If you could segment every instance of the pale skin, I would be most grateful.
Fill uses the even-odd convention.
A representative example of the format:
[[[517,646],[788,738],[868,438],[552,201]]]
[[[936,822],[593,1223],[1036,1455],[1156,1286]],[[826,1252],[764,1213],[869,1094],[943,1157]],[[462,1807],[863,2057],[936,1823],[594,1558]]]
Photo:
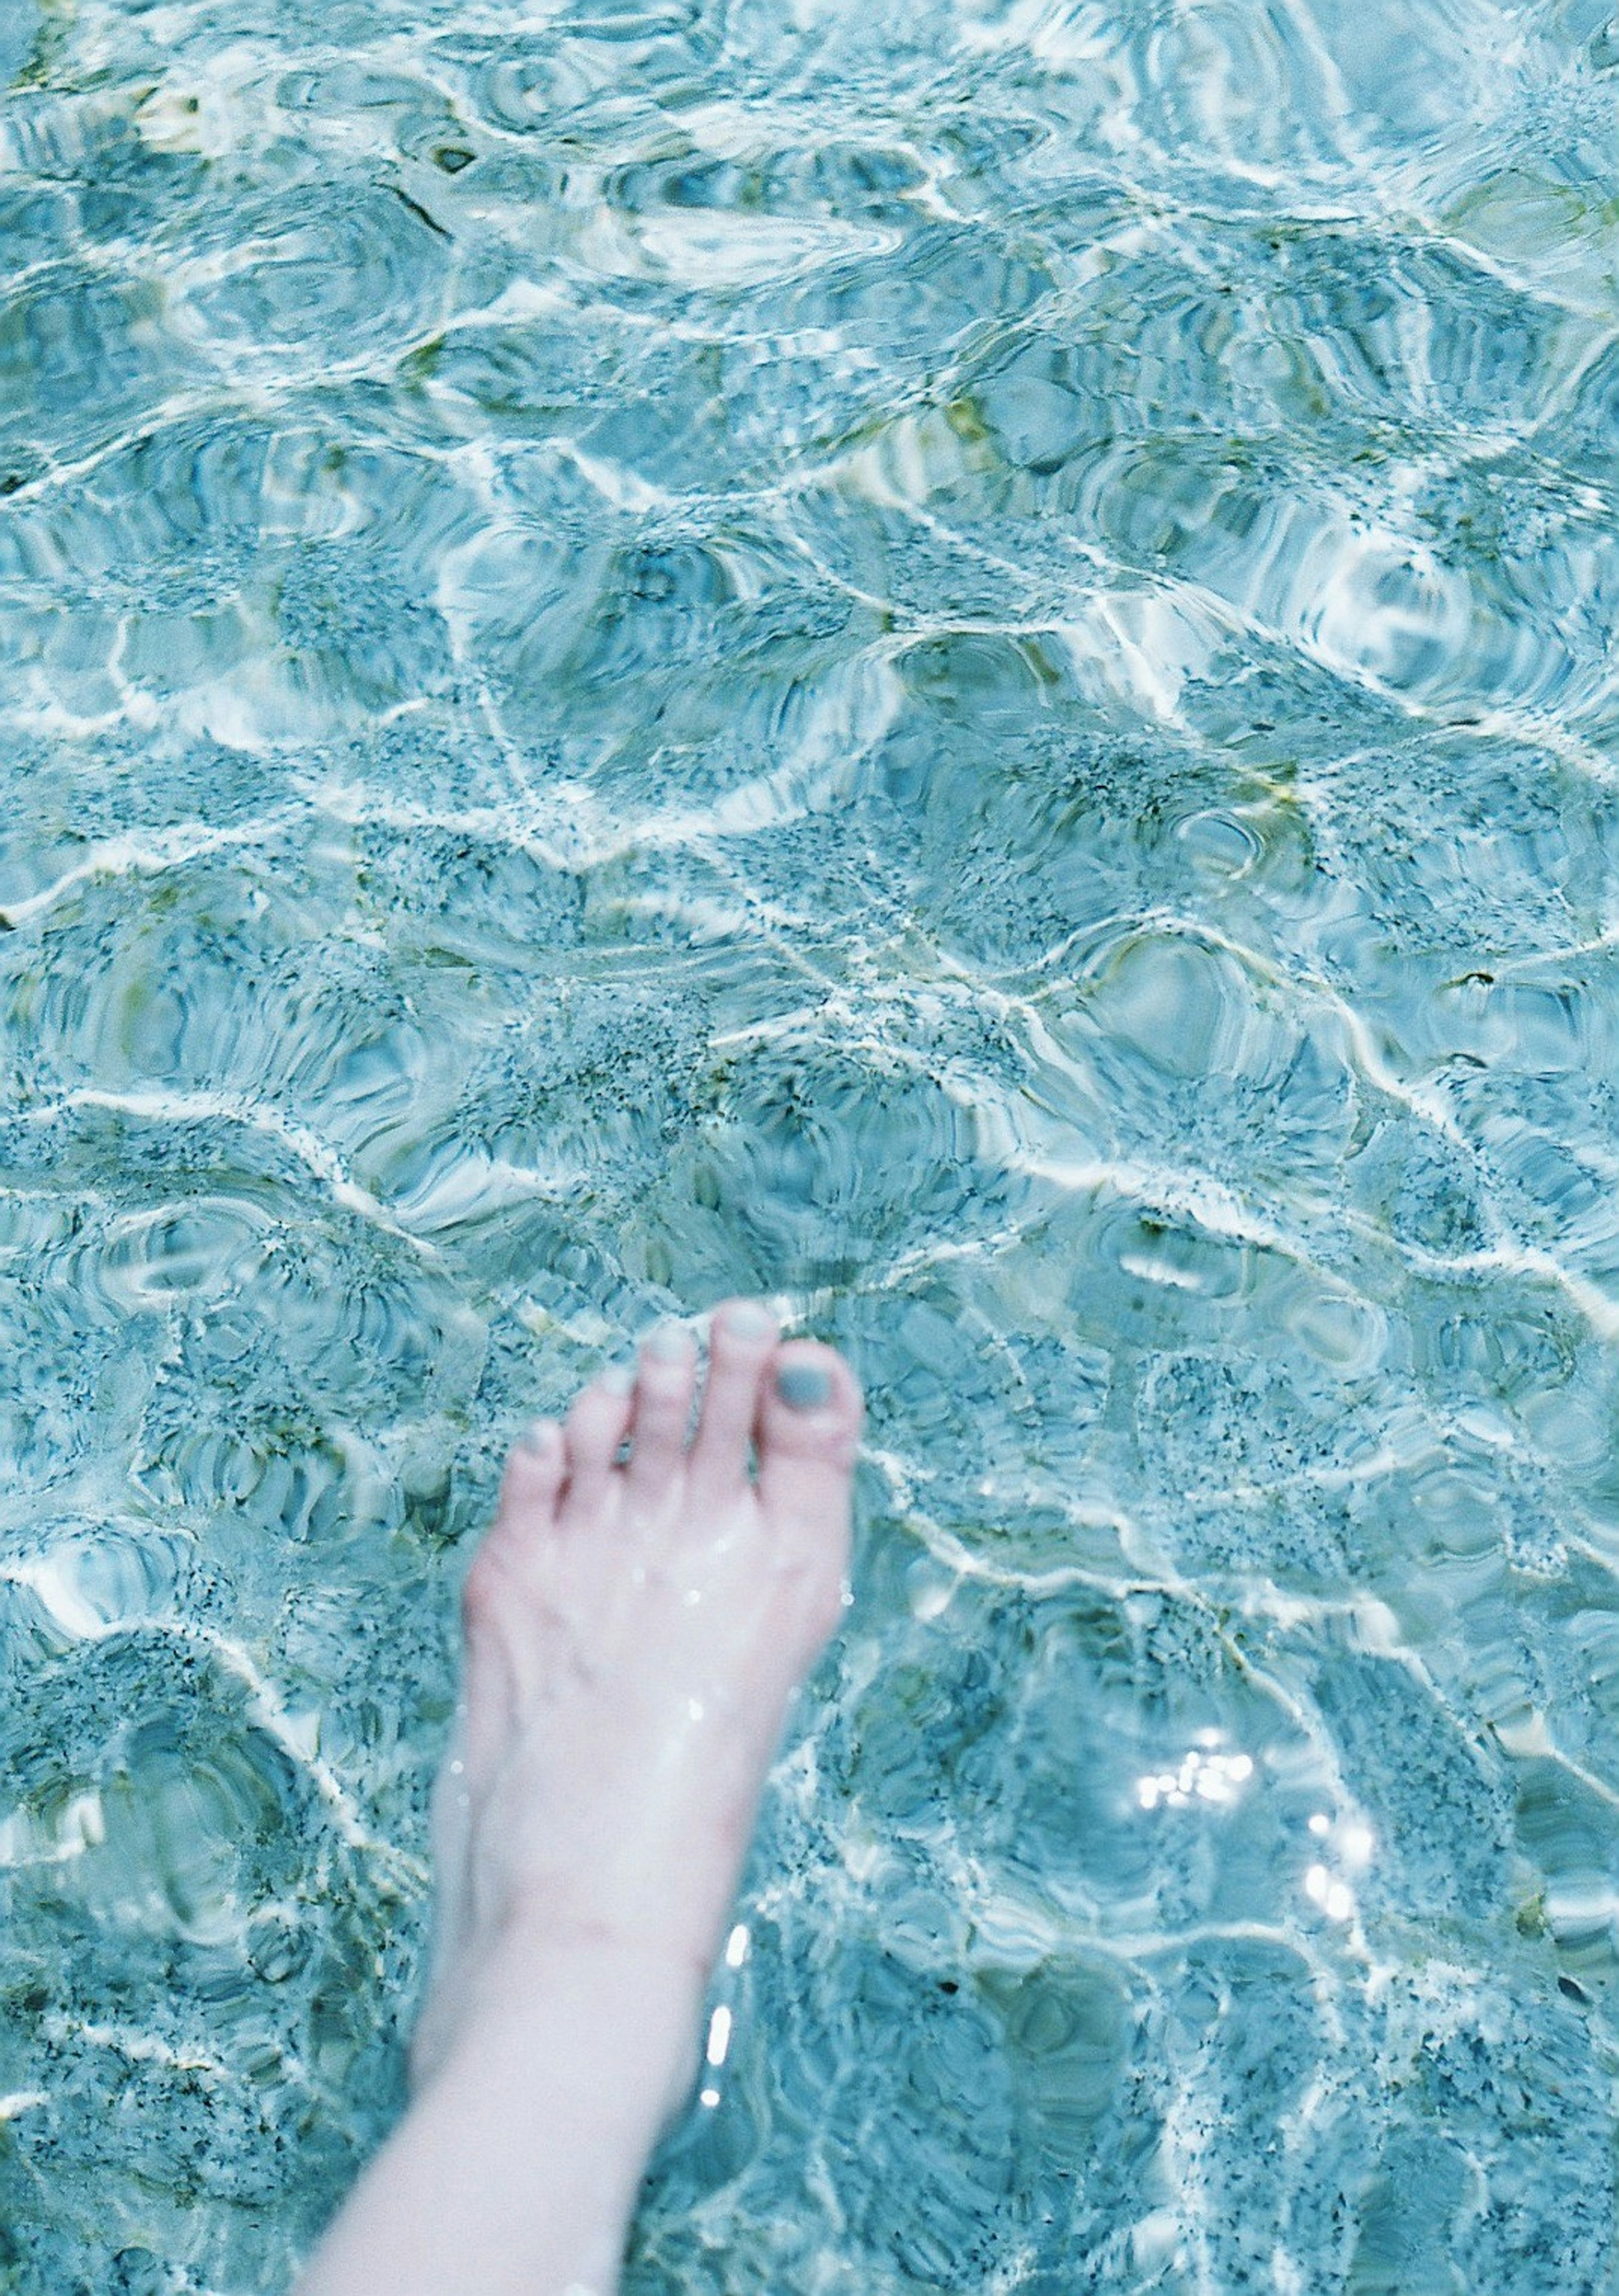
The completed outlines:
[[[413,2104],[325,2236],[297,2296],[612,2296],[637,2189],[658,2134],[691,2093],[701,2003],[790,1699],[841,1617],[862,1403],[852,1373],[830,1348],[779,1338],[775,1319],[758,1303],[736,1300],[715,1313],[695,1432],[688,1435],[699,1376],[695,1341],[678,1325],[655,1332],[631,1371],[607,1374],[579,1394],[561,1428],[543,1422],[509,1460],[498,1511],[466,1578],[462,1719],[435,1798],[436,1923],[431,1978],[411,2051]]]

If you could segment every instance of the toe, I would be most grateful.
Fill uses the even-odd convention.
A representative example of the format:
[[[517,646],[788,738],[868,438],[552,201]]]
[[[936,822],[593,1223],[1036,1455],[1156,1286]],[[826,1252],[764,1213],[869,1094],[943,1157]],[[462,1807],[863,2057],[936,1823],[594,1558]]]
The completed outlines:
[[[631,1447],[627,1472],[629,1490],[639,1502],[650,1502],[665,1494],[683,1467],[695,1384],[696,1350],[691,1334],[676,1324],[667,1324],[658,1328],[641,1348],[631,1424]]]
[[[626,1367],[615,1365],[583,1390],[569,1410],[564,1430],[568,1475],[559,1517],[564,1529],[593,1521],[605,1503],[614,1464],[630,1423],[634,1375]]]
[[[553,1516],[567,1470],[567,1457],[560,1429],[551,1420],[540,1420],[518,1440],[506,1463],[496,1521],[514,1520],[526,1527],[544,1527]]]
[[[567,1464],[562,1433],[552,1422],[543,1420],[531,1428],[514,1447],[507,1462],[495,1519],[475,1552],[462,1590],[463,1626],[470,1646],[478,1644],[487,1630],[497,1631],[513,1609],[533,1591],[543,1566],[544,1535],[553,1529]]]
[[[861,1434],[863,1410],[859,1388],[846,1363],[832,1349],[808,1341],[793,1341],[779,1349],[760,1401],[756,1431],[759,1495],[767,1514],[783,1523],[824,1528],[828,1537],[840,1542],[846,1538],[850,1485]]]
[[[691,1471],[694,1488],[715,1499],[739,1491],[747,1482],[749,1450],[759,1406],[761,1377],[776,1349],[778,1328],[775,1317],[759,1301],[731,1300],[716,1310],[711,1324],[707,1374],[699,1423],[691,1448]]]

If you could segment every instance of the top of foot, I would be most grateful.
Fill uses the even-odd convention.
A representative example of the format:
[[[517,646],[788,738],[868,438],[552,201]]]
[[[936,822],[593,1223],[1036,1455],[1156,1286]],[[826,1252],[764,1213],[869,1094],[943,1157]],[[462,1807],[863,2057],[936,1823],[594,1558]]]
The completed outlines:
[[[542,1422],[509,1460],[496,1518],[471,1564],[464,1591],[465,1665],[461,1728],[439,1784],[436,1817],[438,1895],[432,1980],[412,2056],[418,2082],[431,2073],[515,1935],[549,1952],[580,1947],[661,1956],[699,1987],[718,1942],[790,1696],[838,1621],[848,1556],[850,1491],[863,1413],[854,1377],[834,1350],[806,1341],[781,1341],[774,1319],[760,1304],[738,1300],[715,1312],[700,1396],[697,1343],[682,1325],[663,1326],[641,1346],[635,1365],[608,1372],[580,1392],[562,1426]]]

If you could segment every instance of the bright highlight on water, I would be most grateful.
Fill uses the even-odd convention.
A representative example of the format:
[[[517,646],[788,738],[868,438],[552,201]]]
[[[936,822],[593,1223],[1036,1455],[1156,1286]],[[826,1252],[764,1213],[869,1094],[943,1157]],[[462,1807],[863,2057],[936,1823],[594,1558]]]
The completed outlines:
[[[1619,1834],[1619,928],[1616,766],[1619,24],[1607,0],[545,0],[533,8],[0,0],[0,2288],[21,2296],[279,2291],[397,2111],[426,1898],[424,1793],[451,1719],[454,1593],[506,1445],[646,1330],[751,1292],[848,1350],[871,1402],[854,1603],[778,1770],[707,2027],[702,2085],[649,2186],[626,2284],[634,2296],[1026,2291],[1029,2296],[1596,2296],[1611,2283]]]

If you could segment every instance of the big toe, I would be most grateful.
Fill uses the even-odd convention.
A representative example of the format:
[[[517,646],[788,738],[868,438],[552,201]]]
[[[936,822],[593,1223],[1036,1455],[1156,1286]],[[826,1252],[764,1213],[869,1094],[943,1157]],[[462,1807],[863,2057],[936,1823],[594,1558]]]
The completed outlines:
[[[777,1518],[805,1523],[824,1519],[830,1531],[846,1535],[850,1486],[859,1447],[863,1414],[859,1387],[846,1362],[833,1349],[810,1341],[790,1341],[781,1348],[760,1397],[756,1431],[759,1493],[767,1512]]]

